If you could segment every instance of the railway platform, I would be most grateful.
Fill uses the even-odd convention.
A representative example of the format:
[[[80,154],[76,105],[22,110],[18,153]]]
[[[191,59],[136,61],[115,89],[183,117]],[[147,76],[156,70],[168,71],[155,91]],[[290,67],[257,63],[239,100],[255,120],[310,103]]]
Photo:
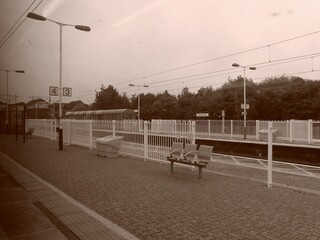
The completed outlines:
[[[56,142],[37,137],[27,140],[25,144],[21,141],[16,141],[13,135],[0,135],[0,165],[2,169],[1,175],[8,183],[1,191],[13,192],[0,196],[1,202],[0,209],[4,212],[8,205],[13,209],[8,219],[1,218],[0,239],[28,239],[23,231],[19,227],[23,225],[29,230],[33,229],[35,235],[49,230],[58,234],[55,239],[211,239],[317,239],[320,235],[319,223],[320,219],[319,201],[320,197],[319,191],[320,183],[319,178],[313,176],[280,171],[274,171],[274,183],[272,188],[268,188],[266,182],[266,171],[262,164],[254,162],[250,159],[233,158],[215,154],[209,168],[203,172],[202,180],[197,179],[197,172],[189,167],[178,166],[179,170],[170,175],[170,165],[165,163],[121,156],[117,158],[106,158],[97,156],[94,151],[79,146],[66,146],[62,152],[57,150]],[[32,206],[33,211],[19,211],[19,206],[23,209],[28,206]],[[40,220],[43,228],[37,227],[39,214],[46,220]],[[27,223],[21,222],[23,217],[14,214],[26,214]],[[59,224],[67,229],[61,231]],[[53,223],[58,219],[60,223]]]

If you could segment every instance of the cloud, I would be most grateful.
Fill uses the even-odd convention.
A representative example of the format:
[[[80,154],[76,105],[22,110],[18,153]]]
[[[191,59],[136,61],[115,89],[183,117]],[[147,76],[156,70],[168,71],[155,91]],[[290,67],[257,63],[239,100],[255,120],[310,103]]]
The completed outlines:
[[[113,25],[113,27],[119,27],[126,24],[131,21],[140,16],[153,9],[158,7],[163,4],[166,0],[159,0],[150,4],[135,12],[126,17]]]

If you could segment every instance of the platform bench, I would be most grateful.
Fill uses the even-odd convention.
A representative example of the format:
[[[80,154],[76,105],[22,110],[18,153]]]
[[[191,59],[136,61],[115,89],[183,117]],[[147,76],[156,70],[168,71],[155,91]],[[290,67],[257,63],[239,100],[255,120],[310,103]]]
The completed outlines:
[[[179,157],[175,155],[170,154],[167,158],[168,161],[170,161],[170,165],[171,173],[175,172],[174,171],[174,163],[176,163],[193,166],[198,167],[199,171],[198,174],[198,178],[201,179],[202,175],[202,168],[205,168],[210,161],[211,155],[214,146],[210,146],[200,145],[198,152],[196,149],[197,145],[193,144],[186,144],[184,149],[181,149],[181,153]],[[175,149],[176,153],[177,149]]]
[[[29,128],[29,129],[25,134],[27,139],[28,137],[31,138],[33,133],[34,133],[34,128]]]

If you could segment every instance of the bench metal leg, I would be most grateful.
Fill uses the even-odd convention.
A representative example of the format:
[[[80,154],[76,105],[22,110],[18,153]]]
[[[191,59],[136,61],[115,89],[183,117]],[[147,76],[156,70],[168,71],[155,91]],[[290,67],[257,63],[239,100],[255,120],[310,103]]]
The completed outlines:
[[[174,169],[174,163],[175,162],[171,161],[171,175],[173,173]]]
[[[199,166],[199,173],[198,178],[201,179],[202,175],[202,168],[203,167]]]

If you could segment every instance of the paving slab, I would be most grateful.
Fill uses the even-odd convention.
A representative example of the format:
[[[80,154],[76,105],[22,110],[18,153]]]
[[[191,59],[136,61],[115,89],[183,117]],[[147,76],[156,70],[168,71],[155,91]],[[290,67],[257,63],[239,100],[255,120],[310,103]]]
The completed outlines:
[[[1,216],[0,223],[9,238],[22,235],[26,235],[30,233],[39,232],[51,229],[53,225],[50,222],[40,211],[39,209],[34,206],[34,204],[24,202],[24,203],[5,205],[0,206],[0,210]]]

